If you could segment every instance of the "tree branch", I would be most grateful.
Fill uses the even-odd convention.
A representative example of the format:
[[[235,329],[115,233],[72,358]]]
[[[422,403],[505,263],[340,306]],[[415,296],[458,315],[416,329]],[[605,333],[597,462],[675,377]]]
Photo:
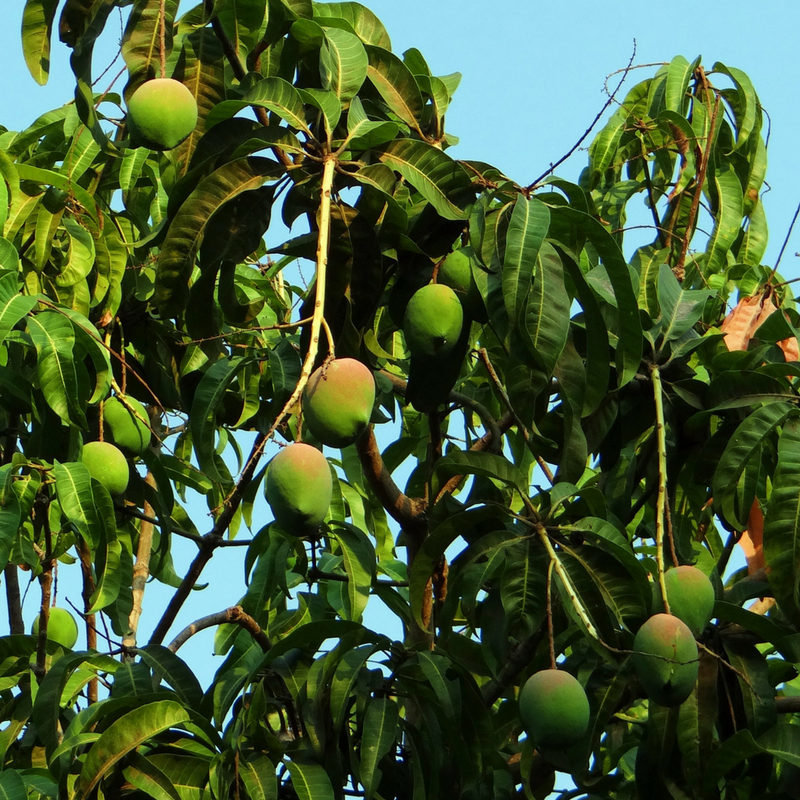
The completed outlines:
[[[197,620],[185,628],[173,639],[168,648],[174,653],[194,634],[205,629],[227,623],[236,624],[249,632],[265,653],[271,649],[271,642],[254,618],[247,614],[241,607],[237,605],[204,617]]]
[[[234,45],[228,37],[218,17],[214,12],[214,0],[204,0],[204,7],[207,14],[210,18],[211,27],[222,48],[225,55],[237,80],[241,81],[247,76],[247,70],[240,60]],[[269,117],[265,108],[253,106],[253,110],[259,122],[265,127],[270,127]],[[288,155],[279,148],[275,147],[271,149],[274,155],[280,160],[284,167],[294,166]]]
[[[423,498],[410,498],[399,489],[384,464],[372,427],[370,426],[356,442],[356,447],[362,467],[374,493],[381,504],[394,520],[400,524],[403,529],[413,531],[425,526],[425,514],[427,510],[427,504]]]
[[[189,568],[186,575],[170,601],[150,638],[150,644],[161,644],[165,636],[215,550],[224,543],[223,535],[228,528],[247,488],[252,480],[267,437],[260,433],[256,438],[250,455],[240,478],[234,490],[229,497],[212,530],[203,536],[199,546],[199,551]]]
[[[131,648],[136,646],[138,627],[142,612],[143,597],[147,581],[150,574],[149,566],[152,548],[154,525],[148,521],[143,521],[140,526],[136,559],[133,569],[132,588],[132,595],[133,603],[128,622],[128,633],[123,639],[123,648]],[[146,484],[157,490],[156,483],[152,474],[149,470],[144,480]],[[151,505],[145,499],[143,516],[152,516],[154,511]]]

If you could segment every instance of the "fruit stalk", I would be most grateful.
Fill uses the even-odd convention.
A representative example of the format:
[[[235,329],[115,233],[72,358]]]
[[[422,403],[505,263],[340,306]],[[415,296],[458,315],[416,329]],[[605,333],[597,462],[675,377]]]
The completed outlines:
[[[663,393],[659,366],[653,363],[650,367],[655,402],[658,461],[658,490],[656,504],[656,560],[659,585],[666,613],[671,614],[670,610],[665,581],[664,551],[664,529],[667,486],[666,443],[666,434],[663,401]]]
[[[160,39],[159,43],[160,47],[160,77],[166,77],[166,46],[165,42],[166,12],[166,0],[160,0],[159,13],[159,33]]]

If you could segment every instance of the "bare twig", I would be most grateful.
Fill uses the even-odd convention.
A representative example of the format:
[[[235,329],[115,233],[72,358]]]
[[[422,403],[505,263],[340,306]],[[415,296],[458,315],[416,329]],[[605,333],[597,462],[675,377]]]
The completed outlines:
[[[619,91],[627,76],[632,67],[636,52],[636,42],[634,39],[633,50],[628,65],[622,70],[623,74],[617,86],[607,100],[590,125],[584,133],[566,154],[550,165],[548,169],[526,187],[525,193],[529,193],[534,190],[542,180],[551,174],[577,150],[586,139],[606,111],[613,102],[616,95]]]

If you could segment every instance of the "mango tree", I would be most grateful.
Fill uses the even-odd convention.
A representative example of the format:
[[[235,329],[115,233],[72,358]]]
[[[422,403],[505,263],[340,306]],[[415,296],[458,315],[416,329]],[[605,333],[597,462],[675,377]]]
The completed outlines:
[[[565,798],[793,798],[799,779],[800,507],[799,317],[777,264],[762,264],[766,246],[764,115],[748,76],[734,67],[677,56],[611,102],[577,184],[554,175],[508,177],[485,162],[462,160],[444,122],[460,76],[434,76],[419,50],[396,54],[382,22],[358,2],[254,0],[179,6],[176,0],[66,0],[26,0],[22,49],[34,80],[47,82],[53,28],[70,52],[76,95],[23,130],[0,132],[0,553],[10,633],[0,639],[0,789],[7,798],[498,798],[546,797],[557,786]],[[118,7],[126,10],[121,50],[127,82],[103,89],[92,49]],[[201,591],[222,549],[238,547],[240,602],[222,608]],[[217,671],[181,658],[180,647],[198,631],[214,627]],[[82,588],[76,643],[54,577],[75,574]],[[139,621],[154,580],[172,593],[158,624],[145,631]],[[402,625],[401,637],[365,624],[367,605]],[[177,539],[196,548],[188,569],[172,558]],[[175,619],[203,600],[193,624],[181,630]],[[748,566],[727,569],[738,544]],[[265,493],[274,514],[261,519]]]

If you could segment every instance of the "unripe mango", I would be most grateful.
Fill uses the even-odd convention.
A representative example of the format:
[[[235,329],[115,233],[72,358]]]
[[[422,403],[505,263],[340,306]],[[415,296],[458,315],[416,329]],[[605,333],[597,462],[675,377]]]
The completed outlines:
[[[92,477],[102,484],[113,497],[123,494],[128,486],[129,476],[128,462],[121,450],[108,442],[91,442],[83,446],[82,460]]]
[[[72,649],[78,640],[78,627],[72,615],[65,609],[58,607],[50,607],[49,612],[47,630],[47,639],[55,642],[67,649]],[[40,625],[40,618],[37,614],[32,626],[32,635],[38,636]]]
[[[172,149],[182,142],[194,131],[198,117],[197,103],[189,89],[182,82],[169,78],[157,78],[145,82],[136,89],[128,101],[128,114],[127,121],[135,144],[161,151]]]
[[[566,748],[580,741],[588,729],[590,714],[589,702],[583,687],[570,673],[556,669],[547,669],[535,673],[524,683],[519,696],[519,713],[524,728],[537,747]]]
[[[670,612],[684,622],[695,636],[700,635],[711,620],[715,601],[715,591],[709,578],[698,568],[691,566],[681,566],[667,570],[664,576]]]
[[[634,640],[633,665],[649,699],[663,706],[677,706],[684,702],[690,695],[696,682],[698,673],[698,650],[694,636],[684,622],[672,615],[660,613],[650,617],[640,628]]]
[[[461,303],[465,314],[472,319],[484,322],[487,318],[485,306],[472,272],[472,247],[467,247],[455,250],[448,255],[439,267],[437,281],[453,289]]]
[[[431,359],[446,355],[455,345],[460,335],[463,323],[463,308],[457,296],[450,287],[440,284],[429,284],[416,291],[407,305],[404,317],[403,330],[408,347],[412,355]]]
[[[116,397],[110,397],[103,405],[103,420],[106,437],[118,447],[130,455],[136,457],[141,455],[150,443],[151,435],[147,412],[143,405],[131,397],[126,397],[127,403],[134,409],[134,413]]]
[[[266,498],[280,527],[294,535],[306,535],[317,530],[327,514],[332,494],[332,480],[327,460],[320,451],[308,444],[294,443],[280,451],[270,463],[267,473],[265,487]]]
[[[325,445],[339,448],[349,446],[366,430],[372,413],[375,396],[375,384],[371,371],[360,361],[348,358],[334,360],[318,368],[310,377],[303,394],[303,421],[314,436]]]

